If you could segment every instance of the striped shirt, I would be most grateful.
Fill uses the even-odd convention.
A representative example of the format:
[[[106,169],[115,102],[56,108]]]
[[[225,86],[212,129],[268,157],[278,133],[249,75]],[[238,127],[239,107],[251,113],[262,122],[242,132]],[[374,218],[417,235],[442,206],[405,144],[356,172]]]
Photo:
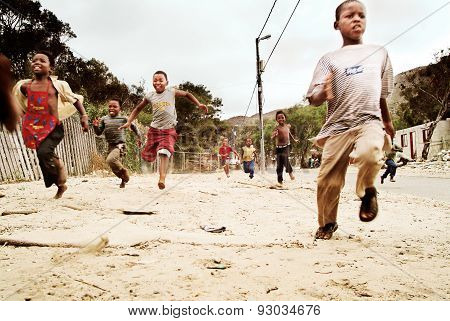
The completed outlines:
[[[345,46],[333,52],[328,53],[321,58],[314,72],[314,76],[306,96],[308,98],[317,92],[322,90],[326,76],[331,73],[333,74],[332,89],[334,98],[328,101],[328,107],[326,121],[315,140],[326,138],[346,131],[350,129],[374,120],[381,120],[380,98],[386,98],[393,90],[393,71],[387,51],[383,46],[359,44]]]
[[[114,145],[126,142],[125,130],[118,130],[119,127],[123,125],[127,122],[127,117],[121,116],[112,117],[108,115],[101,118],[98,128],[94,126],[94,130],[97,135],[101,135],[104,131],[105,138],[109,145]],[[130,129],[139,135],[139,132],[136,126],[132,123]]]

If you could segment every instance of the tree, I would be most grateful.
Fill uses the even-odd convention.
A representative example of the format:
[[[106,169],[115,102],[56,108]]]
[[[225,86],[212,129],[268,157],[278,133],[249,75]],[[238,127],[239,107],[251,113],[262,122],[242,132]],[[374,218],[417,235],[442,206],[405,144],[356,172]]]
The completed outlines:
[[[294,155],[299,159],[302,167],[307,167],[307,159],[306,157],[313,145],[310,139],[316,136],[319,132],[325,120],[326,114],[326,108],[325,104],[319,107],[313,106],[296,106],[288,110],[287,115],[287,122],[291,124],[291,131],[295,138],[299,140],[299,142],[292,142]]]
[[[406,77],[407,81],[410,85],[400,85],[401,95],[405,98],[406,102],[400,105],[400,117],[406,120],[410,126],[415,126],[427,122],[426,133],[422,155],[422,159],[426,160],[428,156],[430,146],[431,138],[438,122],[444,118],[449,116],[449,109],[448,105],[450,90],[450,48],[447,49],[439,51],[435,56],[435,62],[429,65],[419,69],[415,72],[408,73]]]
[[[38,1],[26,0],[3,0],[0,4],[0,43],[0,51],[12,61],[12,68],[15,79],[25,78],[30,75],[29,65],[30,53],[40,49],[45,49],[49,50],[56,56],[69,50],[65,43],[68,40],[76,37],[68,24],[61,21],[50,11],[41,9],[41,5]]]
[[[208,106],[208,114],[206,114],[191,102],[183,97],[177,97],[176,102],[177,118],[178,122],[177,129],[180,137],[177,146],[184,151],[197,152],[207,149],[211,149],[211,146],[217,144],[217,137],[220,133],[221,121],[217,118],[221,110],[222,102],[221,98],[214,98],[208,89],[203,85],[195,85],[190,82],[185,82],[177,87],[181,90],[187,91],[194,95],[200,102]]]

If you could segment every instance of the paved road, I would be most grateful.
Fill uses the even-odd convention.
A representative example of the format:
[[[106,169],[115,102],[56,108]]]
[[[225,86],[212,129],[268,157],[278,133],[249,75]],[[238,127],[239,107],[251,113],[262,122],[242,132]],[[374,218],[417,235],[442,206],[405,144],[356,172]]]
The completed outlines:
[[[377,189],[387,191],[398,194],[408,194],[435,199],[436,200],[450,202],[450,179],[446,178],[423,177],[419,176],[406,176],[398,175],[395,177],[396,181],[395,183],[390,183],[388,178],[382,186],[379,179],[376,184]],[[354,186],[356,181],[356,174],[353,169],[348,171],[346,178],[346,185]],[[300,180],[302,176],[310,176],[314,177],[317,176],[317,170],[302,169],[299,174]],[[269,169],[268,172],[276,175],[274,169]],[[296,173],[300,172],[297,168]]]

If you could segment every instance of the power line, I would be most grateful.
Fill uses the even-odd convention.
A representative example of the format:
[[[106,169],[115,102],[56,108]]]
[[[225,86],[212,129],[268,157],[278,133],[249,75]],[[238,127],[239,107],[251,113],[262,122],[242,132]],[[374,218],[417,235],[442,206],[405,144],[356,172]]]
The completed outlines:
[[[277,1],[278,0],[275,0],[272,7],[270,11],[262,28],[258,36],[258,38],[260,37],[267,23]]]
[[[270,54],[264,66],[263,70],[264,70],[268,63],[277,46],[287,27],[301,0],[298,0],[298,1],[293,10],[282,32],[279,37]]]
[[[252,92],[252,93],[248,106],[247,106],[245,114],[243,119],[243,123],[241,124],[242,126],[245,121],[245,117],[247,116],[248,111],[253,99],[254,95],[257,85],[256,81]]]
[[[245,116],[244,114],[243,120],[241,126],[244,125],[249,108],[252,102],[257,85],[257,82],[255,82],[255,83],[250,100],[246,109]],[[260,37],[271,15],[276,4],[277,0],[275,0],[265,21],[258,36],[258,38]]]

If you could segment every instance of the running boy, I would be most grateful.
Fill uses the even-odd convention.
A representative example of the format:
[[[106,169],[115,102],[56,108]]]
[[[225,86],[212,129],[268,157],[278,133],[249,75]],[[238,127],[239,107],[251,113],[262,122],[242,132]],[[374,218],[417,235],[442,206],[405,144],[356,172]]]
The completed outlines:
[[[284,167],[292,180],[294,180],[293,169],[289,161],[289,156],[291,147],[290,144],[290,138],[292,138],[295,142],[299,141],[295,139],[290,131],[291,125],[286,123],[286,115],[282,110],[276,112],[276,119],[278,126],[274,130],[272,134],[272,139],[276,138],[276,158],[277,166],[276,170],[277,174],[278,186],[282,186],[283,180],[283,167]]]
[[[222,139],[222,145],[219,149],[219,154],[221,166],[224,168],[224,171],[227,177],[230,177],[229,172],[230,174],[230,165],[229,167],[230,161],[230,154],[232,151],[239,160],[239,156],[235,149],[228,145],[228,137],[227,139],[226,137]]]
[[[100,121],[97,118],[93,120],[93,125],[96,135],[100,135],[104,132],[106,141],[108,142],[108,155],[106,161],[115,175],[122,180],[119,188],[125,188],[125,184],[129,181],[129,171],[122,165],[122,160],[125,155],[126,149],[125,142],[126,144],[126,138],[124,130],[119,130],[118,128],[127,122],[127,118],[120,115],[121,107],[121,101],[117,98],[112,98],[108,103],[108,109],[109,115],[102,117]],[[137,127],[132,123],[130,127],[137,137],[137,145],[140,146],[140,135]]]
[[[168,78],[165,72],[161,71],[156,71],[153,76],[153,86],[155,90],[147,94],[142,101],[133,110],[126,124],[122,125],[119,129],[129,128],[131,124],[141,111],[147,104],[151,104],[153,119],[147,135],[147,142],[142,153],[142,157],[147,161],[151,162],[155,161],[158,154],[160,162],[158,187],[164,190],[166,176],[169,164],[169,160],[174,151],[174,147],[177,137],[175,127],[177,123],[177,116],[175,106],[175,97],[185,97],[207,113],[208,110],[206,106],[198,101],[191,93],[173,88],[167,87],[168,83]]]
[[[346,0],[336,8],[334,28],[340,31],[343,39],[343,47],[323,56],[318,63],[307,96],[311,104],[318,106],[327,101],[328,105],[327,119],[315,140],[316,145],[323,148],[323,155],[317,181],[318,187],[317,191],[318,219],[319,227],[316,233],[317,239],[330,239],[337,228],[337,214],[340,192],[344,185],[345,175],[350,162],[359,168],[356,185],[356,193],[362,200],[359,212],[360,220],[366,222],[372,221],[377,215],[378,209],[376,192],[374,181],[382,165],[383,149],[390,148],[390,138],[386,136],[384,130],[393,138],[395,133],[385,99],[392,90],[393,84],[393,74],[391,64],[386,49],[380,46],[362,44],[362,38],[366,25],[366,11],[364,6],[359,0]]]
[[[55,184],[58,188],[55,198],[60,198],[67,189],[66,182],[66,174],[62,160],[55,153],[55,149],[64,137],[64,130],[61,121],[70,116],[77,110],[81,116],[81,125],[84,132],[88,131],[88,117],[82,103],[83,97],[72,92],[67,82],[58,80],[50,75],[54,67],[55,60],[51,53],[46,51],[39,51],[32,57],[31,66],[34,78],[19,81],[14,88],[13,92],[25,112],[22,122],[22,133],[25,145],[29,148],[36,149],[40,167],[43,175],[45,185],[47,188]]]
[[[247,137],[246,141],[246,145],[242,148],[243,154],[242,152],[242,156],[244,171],[245,173],[249,173],[250,175],[249,176],[251,180],[254,176],[254,169],[256,157],[256,150],[252,144],[252,139]]]

